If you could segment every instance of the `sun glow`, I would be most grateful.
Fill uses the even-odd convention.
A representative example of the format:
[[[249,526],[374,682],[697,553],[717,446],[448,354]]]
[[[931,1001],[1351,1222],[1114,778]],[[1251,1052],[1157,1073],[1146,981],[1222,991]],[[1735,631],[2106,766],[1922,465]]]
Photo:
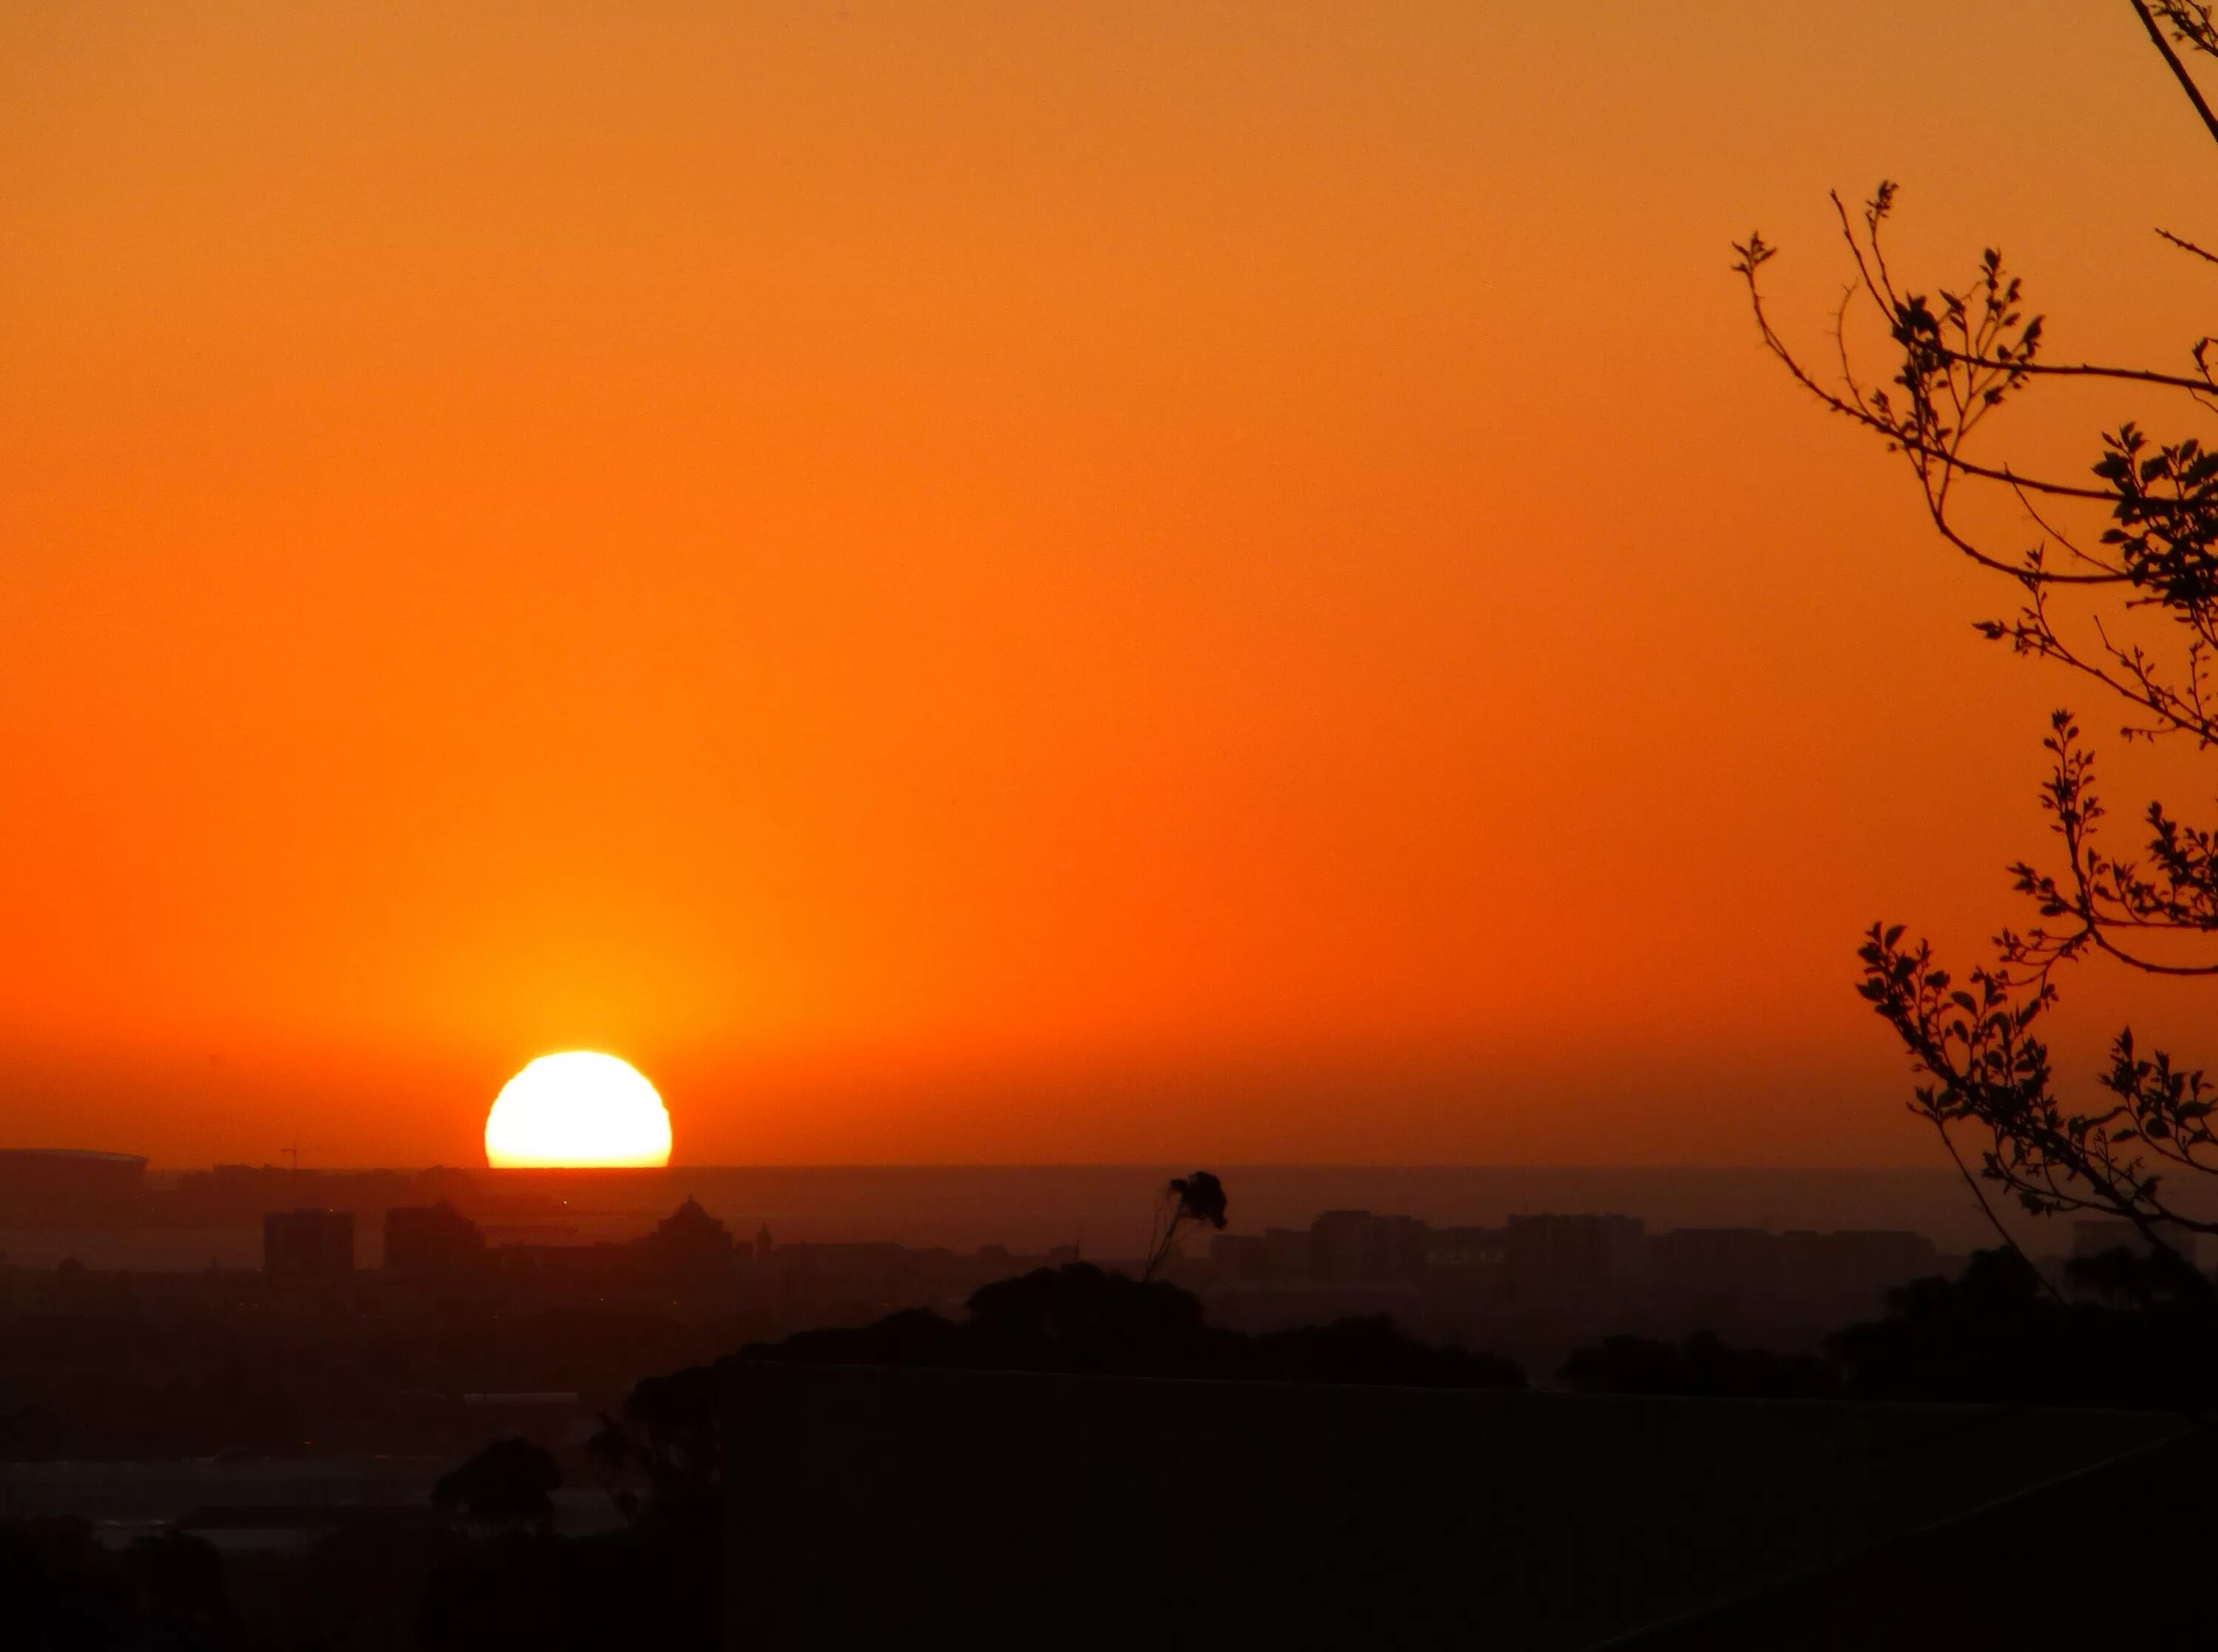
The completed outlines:
[[[672,1142],[669,1118],[661,1099],[651,1084],[629,1063],[610,1055],[585,1050],[546,1055],[531,1061],[504,1086],[487,1117],[485,1136],[487,1163],[495,1169],[544,1166],[659,1166],[667,1164]]]

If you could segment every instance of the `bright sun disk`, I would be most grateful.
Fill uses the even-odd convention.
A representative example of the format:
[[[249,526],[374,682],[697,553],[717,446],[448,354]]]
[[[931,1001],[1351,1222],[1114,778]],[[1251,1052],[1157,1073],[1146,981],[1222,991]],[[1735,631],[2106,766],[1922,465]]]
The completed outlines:
[[[668,1162],[672,1141],[668,1114],[654,1087],[628,1062],[613,1056],[585,1050],[541,1056],[529,1063],[504,1086],[488,1114],[484,1138],[488,1165],[496,1168],[544,1166],[661,1166]]]

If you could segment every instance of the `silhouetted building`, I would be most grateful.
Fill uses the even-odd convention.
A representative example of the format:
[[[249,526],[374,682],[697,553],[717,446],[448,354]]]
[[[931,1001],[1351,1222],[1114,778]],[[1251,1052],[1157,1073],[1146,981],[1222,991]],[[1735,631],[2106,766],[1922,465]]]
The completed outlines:
[[[1764,1297],[1780,1293],[1785,1283],[1785,1254],[1779,1237],[1761,1228],[1682,1228],[1656,1235],[1649,1241],[1651,1282],[1661,1290],[1683,1296],[1731,1298]]]
[[[1264,1278],[1283,1281],[1307,1281],[1312,1273],[1312,1233],[1307,1228],[1267,1228],[1261,1236],[1261,1255]]]
[[[146,1158],[130,1154],[80,1149],[0,1149],[0,1225],[69,1226],[112,1220],[133,1209],[143,1197]]]
[[[1259,1235],[1228,1234],[1212,1240],[1210,1260],[1228,1283],[1345,1289],[1420,1284],[1427,1276],[1431,1231],[1421,1218],[1345,1210],[1323,1212],[1305,1229],[1271,1228]]]
[[[1310,1229],[1272,1228],[1259,1234],[1220,1234],[1212,1238],[1209,1259],[1227,1282],[1245,1284],[1307,1284],[1312,1281],[1313,1235]],[[1067,1259],[1050,1254],[1050,1261]]]
[[[217,1210],[245,1210],[251,1209],[269,1210],[284,1201],[300,1199],[304,1188],[315,1190],[307,1195],[313,1198],[321,1192],[319,1173],[313,1171],[304,1173],[284,1166],[235,1164],[215,1164],[206,1172],[183,1177],[178,1187],[193,1203]]]
[[[784,1290],[789,1298],[851,1305],[851,1311],[882,1312],[903,1302],[920,1302],[935,1297],[956,1278],[975,1278],[976,1269],[967,1262],[959,1266],[953,1253],[941,1247],[919,1250],[890,1241],[836,1243],[805,1243],[785,1246],[777,1254],[776,1265]]]
[[[503,1289],[533,1302],[549,1302],[604,1296],[638,1285],[644,1241],[629,1243],[506,1242],[492,1247],[487,1253],[490,1270]]]
[[[1310,1276],[1317,1284],[1333,1285],[1373,1284],[1418,1281],[1424,1272],[1426,1224],[1420,1218],[1403,1216],[1376,1216],[1366,1210],[1333,1210],[1315,1218],[1310,1228]]]
[[[707,1284],[731,1278],[734,1259],[734,1243],[727,1226],[689,1197],[640,1243],[641,1255],[654,1276],[670,1283]]]
[[[1505,1228],[1484,1227],[1428,1228],[1424,1236],[1424,1275],[1428,1287],[1442,1294],[1465,1302],[1493,1300],[1507,1293],[1507,1236]]]
[[[352,1279],[355,1265],[355,1216],[348,1210],[302,1210],[267,1212],[263,1217],[263,1275],[270,1283],[283,1286],[312,1289],[346,1284]]]
[[[1545,1308],[1596,1305],[1623,1294],[1639,1282],[1644,1260],[1642,1221],[1624,1215],[1539,1215],[1509,1216],[1505,1233],[1505,1274],[1509,1298],[1520,1305]]]
[[[1222,1279],[1250,1284],[1261,1280],[1261,1239],[1255,1234],[1217,1234],[1211,1240],[1210,1261]]]
[[[1826,1234],[1789,1233],[1781,1236],[1786,1253],[1785,1271],[1790,1288],[1811,1294],[1872,1296],[1940,1271],[1940,1259],[1935,1244],[1924,1234],[1906,1231],[1848,1229]]]
[[[449,1278],[479,1270],[486,1259],[486,1240],[478,1224],[443,1201],[425,1206],[388,1209],[384,1218],[384,1267],[388,1273],[421,1279]]]
[[[1651,1283],[1660,1291],[1682,1299],[1746,1303],[1796,1299],[1870,1299],[1939,1267],[1932,1241],[1918,1234],[1890,1230],[1794,1231],[1776,1234],[1763,1228],[1677,1228],[1649,1240]]]

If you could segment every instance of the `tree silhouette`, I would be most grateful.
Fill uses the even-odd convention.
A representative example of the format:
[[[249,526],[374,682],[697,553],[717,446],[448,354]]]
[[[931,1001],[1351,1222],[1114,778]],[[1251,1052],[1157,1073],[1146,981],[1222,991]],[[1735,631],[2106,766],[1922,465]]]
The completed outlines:
[[[90,1524],[68,1518],[0,1519],[0,1644],[29,1652],[106,1652],[107,1649],[177,1649],[178,1652],[224,1652],[249,1644],[226,1594],[223,1556],[201,1538],[174,1531],[136,1538],[127,1550],[113,1554],[96,1541]]]
[[[496,1441],[437,1481],[432,1495],[435,1505],[481,1525],[506,1529],[545,1531],[552,1523],[551,1494],[561,1484],[559,1466],[547,1451],[527,1439],[513,1438]]]
[[[1183,1222],[1203,1223],[1221,1231],[1227,1224],[1227,1195],[1218,1178],[1207,1171],[1196,1171],[1187,1177],[1170,1179],[1156,1214],[1149,1255],[1141,1277],[1143,1283],[1151,1278],[1170,1254],[1177,1230]]]
[[[714,1372],[709,1367],[696,1365],[668,1375],[641,1379],[626,1397],[623,1408],[624,1419],[638,1430],[634,1448],[655,1482],[713,1483],[720,1465],[718,1396]]]
[[[927,1309],[903,1310],[868,1326],[804,1330],[776,1343],[750,1344],[743,1358],[823,1364],[869,1364],[1207,1379],[1485,1388],[1522,1388],[1525,1374],[1510,1360],[1458,1347],[1426,1344],[1397,1329],[1384,1316],[1346,1318],[1326,1324],[1254,1334],[1207,1324],[1199,1297],[1166,1280],[1143,1281],[1075,1262],[989,1284],[974,1292],[959,1322]]]
[[[1763,342],[1806,392],[1904,456],[1939,537],[2017,591],[2016,612],[1979,623],[1981,635],[2065,671],[2128,707],[2124,741],[2187,741],[2203,753],[2218,739],[2218,455],[2194,436],[2153,436],[2130,421],[2105,432],[2088,477],[2041,473],[1971,449],[1972,438],[2004,405],[2047,380],[2132,385],[2159,401],[2167,425],[2218,399],[2218,339],[2196,340],[2178,369],[2046,360],[2044,325],[1998,251],[1986,250],[1961,288],[1914,292],[1896,274],[1885,244],[1897,188],[1883,182],[1858,213],[1832,196],[1853,273],[1835,320],[1838,365],[1823,373],[1796,354],[1768,312],[1761,274],[1778,251],[1757,234],[1734,247]],[[2089,1210],[2131,1222],[2151,1245],[2171,1251],[2188,1234],[2218,1226],[2181,1208],[2179,1176],[2218,1173],[2213,1091],[2202,1074],[2119,1032],[2093,1099],[2079,1103],[2061,1094],[2039,1028],[2064,966],[2094,956],[2152,976],[2218,977],[2218,827],[2193,826],[2159,801],[2145,809],[2146,850],[2117,855],[2100,841],[2095,750],[2071,712],[2056,711],[2044,743],[2051,768],[2040,802],[2061,844],[2053,864],[2010,867],[2015,889],[2033,902],[2034,921],[1996,936],[1993,959],[1960,980],[1899,925],[1874,925],[1861,950],[1862,994],[1899,1036],[1920,1074],[1912,1110],[1928,1121],[1991,1219],[1982,1181],[1997,1185],[2035,1215]],[[2173,83],[2215,144],[2218,120],[2184,56],[2218,59],[2212,7],[2189,0],[2128,0]],[[2018,507],[2032,545],[2011,550],[1974,519],[1979,498]],[[2155,232],[2186,257],[2218,264],[2218,256],[2167,226]],[[1868,337],[1886,365],[1874,372]]]

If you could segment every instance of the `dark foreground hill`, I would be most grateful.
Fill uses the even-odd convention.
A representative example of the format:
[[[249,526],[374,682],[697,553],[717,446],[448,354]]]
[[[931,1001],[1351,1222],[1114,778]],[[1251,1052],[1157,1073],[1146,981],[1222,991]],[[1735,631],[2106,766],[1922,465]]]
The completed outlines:
[[[1168,1283],[1140,1281],[1087,1264],[1072,1264],[998,1282],[975,1291],[960,1321],[926,1310],[901,1311],[863,1327],[810,1330],[745,1350],[747,1358],[825,1364],[863,1364],[1286,1382],[1380,1383],[1422,1387],[1521,1388],[1527,1379],[1515,1363],[1499,1357],[1418,1340],[1398,1331],[1385,1315],[1343,1319],[1324,1326],[1251,1333],[1209,1326],[1197,1296]]]
[[[2212,1444],[2197,1426],[2149,1413],[1462,1391],[791,1364],[736,1358],[724,1364],[726,1644],[733,1649],[867,1643],[955,1634],[968,1645],[1589,1648],[1610,1644],[1764,1649],[2057,1644],[2040,1630],[2101,1628],[2130,1595],[2130,1637],[2089,1636],[2085,1644],[2203,1644],[2197,1568],[2153,1575],[2151,1555],[2185,1565]]]

